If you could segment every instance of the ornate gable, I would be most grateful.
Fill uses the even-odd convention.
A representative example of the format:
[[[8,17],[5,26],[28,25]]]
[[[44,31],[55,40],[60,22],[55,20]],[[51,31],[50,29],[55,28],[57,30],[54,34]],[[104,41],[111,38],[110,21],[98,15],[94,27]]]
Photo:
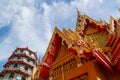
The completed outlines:
[[[99,21],[95,20],[94,20],[86,15],[81,15],[79,11],[78,12],[78,16],[76,26],[76,31],[73,31],[69,29],[68,30],[64,29],[63,30],[63,31],[60,30],[56,27],[50,42],[47,50],[46,51],[45,55],[42,62],[43,62],[42,65],[40,77],[41,78],[40,80],[44,79],[48,79],[48,77],[54,77],[60,73],[61,74],[63,79],[60,78],[60,80],[64,80],[64,69],[66,72],[70,70],[69,69],[78,67],[78,65],[80,61],[80,59],[83,59],[83,63],[85,60],[85,62],[90,61],[90,62],[94,59],[97,61],[95,62],[100,62],[108,71],[113,72],[117,70],[118,72],[120,69],[120,47],[120,39],[119,32],[120,34],[119,27],[119,20],[117,20],[111,17],[110,22],[109,24],[102,20]],[[57,78],[53,80],[58,80],[58,78]],[[75,57],[79,57],[80,58],[75,58]],[[77,60],[78,62],[76,62]],[[77,63],[77,65],[75,64]]]

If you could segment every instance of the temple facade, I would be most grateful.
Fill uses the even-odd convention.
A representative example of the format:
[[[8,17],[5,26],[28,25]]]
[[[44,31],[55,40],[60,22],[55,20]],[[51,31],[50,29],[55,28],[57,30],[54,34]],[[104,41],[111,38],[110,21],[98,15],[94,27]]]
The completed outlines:
[[[0,80],[30,80],[30,77],[32,73],[33,69],[36,65],[36,63],[37,57],[36,52],[34,52],[27,48],[17,48],[13,51],[12,55],[8,58],[8,60],[4,66],[4,68],[2,72],[0,74]]]
[[[36,77],[31,80],[120,80],[120,19],[117,19],[111,16],[110,17],[110,21],[108,24],[106,21],[102,20],[95,20],[86,15],[82,14],[77,10],[77,17],[76,28],[75,30],[67,29],[63,29],[62,31],[56,27],[54,31],[45,54],[42,60],[41,66],[39,66],[39,69],[35,72],[39,72],[39,74],[35,75],[32,76]]]

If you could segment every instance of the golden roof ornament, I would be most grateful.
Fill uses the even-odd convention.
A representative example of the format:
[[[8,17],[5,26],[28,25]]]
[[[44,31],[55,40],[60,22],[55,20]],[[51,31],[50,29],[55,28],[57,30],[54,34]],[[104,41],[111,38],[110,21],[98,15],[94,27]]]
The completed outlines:
[[[40,59],[39,57],[37,64],[34,68],[32,74],[30,78],[30,80],[38,80],[40,71],[41,69],[42,63],[41,65]]]
[[[115,34],[115,30],[114,21],[115,20],[114,17],[110,16],[110,23],[108,31],[110,34]]]
[[[77,32],[82,33],[84,29],[85,19],[85,15],[81,15],[81,14],[78,9],[79,8],[76,8],[77,12],[77,16],[76,29]]]

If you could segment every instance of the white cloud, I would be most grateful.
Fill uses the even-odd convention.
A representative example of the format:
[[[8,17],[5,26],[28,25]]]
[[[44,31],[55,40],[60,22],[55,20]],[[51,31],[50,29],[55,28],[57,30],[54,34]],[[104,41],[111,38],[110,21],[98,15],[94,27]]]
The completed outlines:
[[[103,0],[98,0],[102,3],[103,3]]]
[[[52,34],[52,30],[51,28],[55,26],[52,26],[52,22],[50,18],[51,18],[49,13],[50,13],[49,11],[51,10],[48,5],[44,3],[45,4],[42,4],[44,9],[44,13],[43,14],[38,12],[36,8],[35,8],[33,4],[29,5],[26,5],[30,2],[27,2],[23,0],[22,0],[21,5],[20,3],[17,7],[17,1],[9,3],[9,6],[13,6],[11,7],[15,9],[15,11],[11,14],[7,13],[11,10],[7,10],[4,12],[3,13],[7,14],[9,19],[4,18],[7,16],[1,16],[6,20],[1,23],[6,24],[7,24],[7,22],[11,21],[12,25],[11,26],[11,30],[9,34],[2,43],[0,43],[1,44],[0,49],[1,49],[0,52],[2,53],[6,53],[1,55],[3,56],[0,59],[0,60],[5,59],[10,56],[12,52],[17,46],[20,47],[24,47],[28,46],[31,49],[38,52],[38,54],[42,55],[44,54],[49,42],[50,38]],[[16,7],[14,6],[12,5],[16,5]]]

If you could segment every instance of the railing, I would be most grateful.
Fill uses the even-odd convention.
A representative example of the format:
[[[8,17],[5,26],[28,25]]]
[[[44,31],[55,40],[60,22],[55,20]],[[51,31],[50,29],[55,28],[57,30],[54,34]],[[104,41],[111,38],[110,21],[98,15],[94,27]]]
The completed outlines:
[[[22,53],[16,53],[16,52],[13,54],[24,54],[29,57],[35,60],[35,55],[34,57],[29,55],[30,54]]]
[[[22,61],[29,65],[33,67],[34,67],[34,64],[31,63],[27,61]]]
[[[12,71],[19,70],[22,72],[27,74],[28,75],[32,74],[27,71],[28,70],[17,68],[12,69],[10,68],[6,68],[3,70],[12,70],[10,71],[14,70]]]
[[[10,58],[10,60],[21,60],[26,59],[25,56],[28,57],[29,60],[31,61],[35,61],[36,60],[35,57],[33,57],[28,54],[24,54],[20,53],[19,56],[20,54],[24,55],[24,59],[22,55],[22,58],[17,59],[19,58]],[[35,64],[33,62],[30,64]],[[14,54],[16,54],[15,52]],[[27,59],[26,61],[28,61]]]
[[[25,59],[21,59],[15,60],[11,59],[8,61],[14,61],[18,62],[16,61],[21,62],[22,61],[31,66],[34,67],[34,64],[30,62],[29,62]]]
[[[28,56],[34,59],[36,58],[32,56],[29,55],[29,54],[25,54]]]

